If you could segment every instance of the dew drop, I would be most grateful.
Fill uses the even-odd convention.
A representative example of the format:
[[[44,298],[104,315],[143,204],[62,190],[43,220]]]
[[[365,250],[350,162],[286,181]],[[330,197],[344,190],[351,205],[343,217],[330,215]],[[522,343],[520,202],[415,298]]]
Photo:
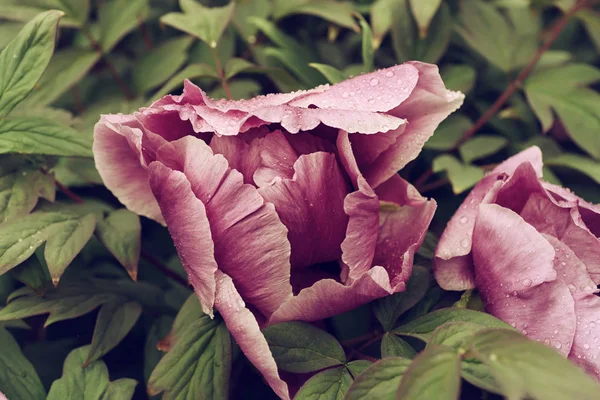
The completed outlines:
[[[544,341],[545,344],[548,345],[550,344],[550,340],[549,338],[545,338]]]
[[[555,331],[552,333],[557,334],[560,332],[558,330],[553,330]]]
[[[497,359],[497,355],[493,353],[489,356],[490,361],[496,361]]]
[[[23,240],[24,239],[20,238],[19,237],[18,242],[22,242]]]
[[[372,78],[369,83],[370,83],[371,86],[375,86],[378,85],[379,82],[377,78]]]
[[[343,92],[342,94],[342,98],[348,98],[349,96],[348,92]]]
[[[561,262],[562,267],[563,266],[566,266],[566,262],[562,261],[564,262]]]
[[[584,344],[584,349],[589,350],[590,349],[590,345],[588,344]]]
[[[559,349],[563,346],[562,345],[561,343],[557,341],[557,342],[554,343],[554,347],[557,349]]]
[[[398,79],[397,83],[398,85],[402,85],[403,84],[403,80],[402,79]]]
[[[372,104],[374,101],[373,97],[372,99],[371,97],[369,100],[368,98],[368,103]]]
[[[513,327],[516,327],[516,323],[512,322],[514,323],[511,323],[512,328]]]
[[[530,287],[532,284],[532,280],[530,279],[524,279],[523,281],[523,285],[526,287]]]
[[[571,292],[574,292],[576,289],[575,285],[571,284],[569,284],[568,287]]]
[[[466,216],[462,216],[459,220],[460,223],[462,224],[466,224],[468,221],[468,217]]]
[[[217,42],[215,41],[211,41],[210,46],[212,48],[216,48],[217,46]]]
[[[385,75],[386,75],[386,77],[390,78],[394,76],[394,73],[391,71],[387,71]]]
[[[467,248],[468,247],[470,243],[469,239],[465,238],[460,241],[460,244],[463,248]]]

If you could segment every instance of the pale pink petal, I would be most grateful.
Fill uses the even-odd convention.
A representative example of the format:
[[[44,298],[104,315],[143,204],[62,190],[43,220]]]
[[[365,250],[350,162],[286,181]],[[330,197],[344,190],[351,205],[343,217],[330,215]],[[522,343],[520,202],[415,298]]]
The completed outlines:
[[[127,124],[135,126],[136,122],[132,116],[102,116],[94,129],[94,138],[93,149],[96,167],[106,186],[127,208],[136,213],[164,224],[164,220],[157,202],[154,197],[148,181],[148,173],[145,167],[142,152],[142,131],[138,128],[128,126]]]
[[[0,400],[8,400],[6,396],[4,394],[0,392]]]
[[[264,314],[269,315],[284,301],[292,295],[290,281],[290,244],[286,238],[287,230],[280,220],[272,204],[266,203],[253,186],[243,183],[243,177],[238,171],[231,169],[222,155],[214,155],[210,147],[200,139],[189,136],[162,146],[157,153],[158,159],[169,167],[183,172],[189,181],[195,195],[205,205],[215,247],[215,256],[219,269],[231,276],[242,296]],[[180,253],[188,250],[180,249]]]
[[[508,179],[506,183],[499,191],[496,197],[495,203],[519,213],[520,213],[530,196],[536,193],[544,196],[546,192],[537,176],[532,164],[528,163],[521,163],[517,168],[512,176]]]
[[[358,184],[357,182],[358,176],[362,176],[357,163],[353,149],[352,141],[350,141],[348,132],[341,130],[338,134],[336,142],[337,149],[340,159],[342,165],[349,176],[352,183],[355,188],[358,188]]]
[[[210,142],[210,146],[215,154],[222,154],[227,160],[230,167],[239,171],[243,175],[245,183],[253,184],[253,176],[255,172],[261,164],[260,150],[259,146],[248,143],[243,139],[239,137],[234,137],[218,136],[214,135]],[[261,140],[256,138],[256,141]]]
[[[298,158],[298,155],[287,140],[285,136],[279,129],[258,140],[257,147],[259,151],[260,165],[253,175],[254,183],[259,187],[266,186],[272,184],[273,180],[278,177],[282,179],[292,179],[294,174],[294,164]],[[303,134],[302,138],[312,137],[312,135],[307,134]]]
[[[461,106],[464,98],[463,93],[446,90],[439,74],[438,67],[434,65],[417,62],[408,63],[419,71],[418,83],[406,101],[388,113],[407,120],[408,124],[405,130],[391,146],[387,149],[371,164],[367,166],[359,165],[366,179],[374,188],[388,179],[419,154],[424,144],[433,134],[439,123]]]
[[[575,331],[575,321],[574,302],[566,283],[557,279],[557,272],[553,269],[555,253],[554,248],[545,238],[513,211],[494,204],[481,204],[473,234],[473,256],[477,285],[489,313],[520,329],[528,336],[554,346],[566,355],[569,351]]]
[[[259,371],[276,394],[282,399],[286,400],[290,399],[287,385],[279,376],[276,364],[266,340],[262,333],[255,317],[246,307],[232,280],[228,275],[218,272],[217,277],[217,287],[215,305],[220,314],[223,318],[228,329],[247,358]]]
[[[595,295],[588,295],[575,296],[575,313],[577,317],[576,331],[571,350],[568,357],[587,372],[600,380],[600,298]]]
[[[158,202],[186,272],[205,313],[212,317],[216,286],[215,275],[218,268],[214,255],[214,247],[209,223],[204,205],[192,192],[190,183],[183,173],[169,168],[158,162],[153,162],[150,166],[150,183],[155,197]]]
[[[532,146],[509,158],[494,168],[492,173],[496,174],[503,173],[510,175],[512,175],[519,166],[523,163],[530,163],[538,178],[542,178],[543,174],[543,162],[541,150],[536,146]]]
[[[347,217],[343,210],[344,198],[348,191],[347,184],[337,164],[335,155],[321,152],[300,156],[294,165],[295,173],[293,179],[277,180],[271,185],[261,187],[259,191],[266,201],[274,204],[279,217],[289,231],[288,237],[292,247],[292,267],[306,267],[323,262],[338,260],[341,255],[340,245],[344,239],[347,222]]]
[[[269,324],[291,320],[314,321],[330,317],[351,310],[372,300],[405,290],[405,285],[399,285],[396,290],[392,289],[389,277],[384,268],[375,266],[349,286],[343,284],[333,279],[326,279],[320,280],[310,287],[301,290],[299,294],[285,302],[270,318]]]

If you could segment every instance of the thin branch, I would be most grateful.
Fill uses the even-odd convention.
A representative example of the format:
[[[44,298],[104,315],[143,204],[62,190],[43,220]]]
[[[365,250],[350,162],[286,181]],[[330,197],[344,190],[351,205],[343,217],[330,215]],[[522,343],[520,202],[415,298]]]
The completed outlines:
[[[444,178],[425,185],[420,189],[420,193],[422,194],[427,192],[444,186],[450,182],[447,178]]]
[[[54,182],[56,186],[60,191],[68,197],[75,202],[79,204],[83,204],[85,200],[73,192],[67,187],[60,182],[55,178],[54,177]],[[40,171],[45,174],[48,175],[49,171],[42,167],[40,167]]]
[[[160,261],[152,255],[148,253],[143,249],[141,252],[141,257],[148,262],[153,265],[158,269],[164,274],[178,283],[186,288],[190,287],[188,281],[170,269]]]
[[[92,35],[85,27],[80,30],[85,34],[93,49],[98,52],[103,59],[104,63],[108,69],[111,75],[122,91],[127,99],[130,100],[134,98],[134,96],[130,90],[125,82],[120,77],[116,68],[104,53],[101,46]]]
[[[141,17],[138,17],[139,27],[147,50],[151,50],[153,46],[152,39],[152,38],[149,31],[147,26],[144,21]]]
[[[216,68],[221,82],[221,84],[228,98],[231,100],[233,99],[232,93],[231,92],[226,78],[224,74],[223,68],[218,55],[215,50],[215,49],[209,46],[210,51],[215,63]]]
[[[574,14],[586,6],[588,0],[580,0],[558,20],[549,33],[544,42],[530,61],[514,80],[510,83],[506,89],[498,98],[494,103],[479,119],[471,128],[464,133],[461,139],[457,144],[456,147],[472,136],[488,122],[500,109],[518,88],[522,87],[525,80],[535,67],[543,55],[551,46]]]

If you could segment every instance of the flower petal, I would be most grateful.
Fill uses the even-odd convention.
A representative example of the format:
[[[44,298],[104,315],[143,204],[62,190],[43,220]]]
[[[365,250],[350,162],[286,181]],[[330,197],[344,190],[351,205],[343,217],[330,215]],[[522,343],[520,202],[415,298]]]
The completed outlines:
[[[343,284],[332,279],[324,279],[318,281],[310,287],[303,289],[295,296],[284,303],[270,318],[269,324],[291,320],[314,321],[330,317],[351,310],[372,300],[405,290],[405,285],[398,286],[395,291],[391,288],[389,276],[383,267],[374,267],[349,286]]]
[[[372,164],[365,166],[359,165],[367,181],[375,188],[395,174],[409,162],[416,158],[420,152],[425,142],[429,139],[440,122],[461,106],[464,98],[463,93],[446,90],[443,82],[440,77],[437,66],[418,62],[407,62],[419,71],[418,83],[406,101],[388,113],[407,120],[408,124],[404,131],[393,144],[380,155]]]
[[[278,177],[282,179],[292,179],[294,174],[294,164],[298,158],[298,155],[281,131],[278,130],[268,134],[257,143],[257,147],[259,151],[260,165],[253,175],[253,181],[259,187],[271,185],[274,179]],[[307,134],[302,137],[313,137]]]
[[[595,295],[589,295],[575,296],[575,313],[577,317],[576,331],[571,350],[568,357],[587,372],[600,380],[600,298]]]
[[[102,116],[94,129],[94,138],[93,149],[96,167],[106,186],[129,210],[164,224],[164,220],[157,202],[154,197],[148,181],[148,173],[145,167],[142,152],[142,138],[143,134],[134,118],[130,116]]]
[[[538,178],[542,178],[543,174],[543,163],[541,150],[536,146],[532,146],[505,160],[491,171],[495,174],[504,173],[511,176],[522,163],[530,163]]]
[[[245,183],[253,184],[253,176],[255,172],[261,164],[260,150],[259,146],[246,142],[243,138],[232,136],[215,136],[210,140],[210,146],[215,154],[221,154],[226,158],[231,168],[235,169],[242,173]],[[256,141],[261,140],[256,138]]]
[[[150,185],[157,200],[181,259],[195,292],[199,299],[204,313],[213,316],[213,309],[216,287],[215,274],[218,269],[214,256],[214,247],[209,223],[204,205],[192,192],[190,183],[183,173],[169,168],[158,162],[153,162],[150,166]]]
[[[215,247],[215,258],[220,269],[232,277],[241,295],[264,314],[268,316],[284,301],[292,295],[289,264],[290,246],[286,238],[287,230],[280,220],[272,204],[266,203],[253,186],[243,183],[243,176],[237,171],[229,168],[227,161],[222,155],[214,155],[208,145],[200,139],[189,136],[162,146],[157,153],[158,159],[170,167],[183,172],[189,181],[195,195],[205,205]],[[180,248],[180,253],[191,250]]]
[[[348,190],[347,184],[337,164],[335,155],[328,153],[318,152],[300,156],[294,165],[295,173],[293,179],[277,180],[272,185],[260,187],[259,192],[265,200],[275,205],[277,213],[289,231],[288,237],[292,247],[292,267],[307,267],[318,263],[336,260],[341,256],[340,245],[344,239],[347,223],[347,217],[343,210],[344,198]]]
[[[289,400],[289,394],[287,385],[279,376],[276,364],[266,340],[262,333],[255,317],[246,307],[232,280],[228,275],[217,272],[217,287],[215,305],[225,322],[228,329],[245,355],[260,372],[277,395],[282,399]]]

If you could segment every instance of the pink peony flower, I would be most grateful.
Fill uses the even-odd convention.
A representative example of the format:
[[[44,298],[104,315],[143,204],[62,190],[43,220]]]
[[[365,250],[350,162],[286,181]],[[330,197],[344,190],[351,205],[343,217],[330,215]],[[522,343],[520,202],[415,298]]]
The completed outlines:
[[[167,96],[132,115],[104,115],[94,129],[94,150],[96,165],[107,187],[131,210],[167,225],[204,312],[211,315],[216,307],[243,352],[260,371],[280,398],[289,398],[287,386],[278,375],[277,368],[260,328],[273,323],[292,320],[315,321],[341,313],[381,297],[403,290],[411,272],[413,256],[423,239],[436,207],[434,200],[426,200],[396,172],[416,157],[439,123],[462,104],[463,95],[446,90],[435,66],[413,62],[357,77],[338,84],[294,93],[271,95],[241,101],[213,100],[187,80],[181,96]]]
[[[600,277],[600,206],[589,204],[566,189],[542,181],[542,156],[538,147],[532,147],[503,162],[476,185],[450,221],[439,242],[435,256],[435,276],[441,287],[448,290],[478,289],[488,312],[520,329],[527,336],[552,346],[593,375],[600,379],[600,298],[596,295]]]

